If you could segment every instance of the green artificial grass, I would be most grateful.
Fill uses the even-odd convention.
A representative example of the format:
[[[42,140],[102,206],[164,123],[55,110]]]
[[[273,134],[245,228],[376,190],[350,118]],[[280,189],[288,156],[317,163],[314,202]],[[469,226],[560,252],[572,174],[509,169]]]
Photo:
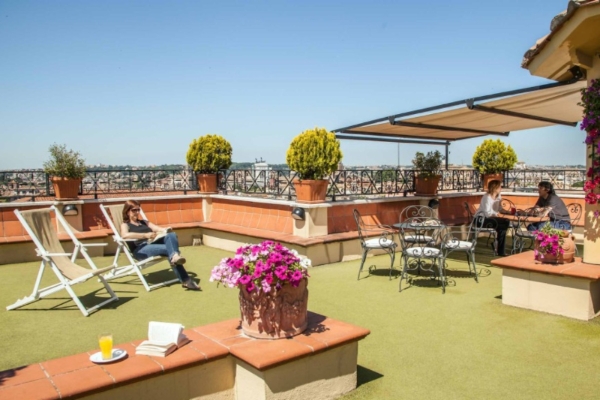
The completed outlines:
[[[600,376],[600,320],[585,322],[501,305],[501,270],[489,266],[489,256],[477,254],[480,271],[479,284],[470,276],[463,255],[457,255],[448,264],[449,285],[445,293],[427,276],[413,276],[414,285],[398,293],[398,278],[388,279],[389,258],[385,256],[369,258],[365,267],[377,265],[371,276],[365,271],[357,281],[359,260],[311,268],[309,307],[311,311],[368,328],[372,333],[359,343],[358,388],[344,397],[348,399],[535,399],[597,398],[597,383]],[[113,281],[111,285],[121,300],[84,318],[65,292],[56,293],[52,299],[42,300],[14,311],[0,310],[0,370],[97,349],[96,336],[102,331],[112,331],[116,343],[146,338],[149,320],[180,322],[188,328],[238,317],[237,292],[208,282],[211,267],[230,253],[202,246],[182,249],[188,260],[186,268],[202,280],[202,292],[184,291],[178,284],[147,293],[134,277]],[[39,263],[0,266],[0,305],[5,306],[31,292]],[[89,306],[106,293],[94,279],[75,287]],[[150,269],[149,281],[172,275],[164,262]],[[95,258],[98,266],[110,265],[111,258]],[[46,274],[47,281],[53,282],[53,275]]]

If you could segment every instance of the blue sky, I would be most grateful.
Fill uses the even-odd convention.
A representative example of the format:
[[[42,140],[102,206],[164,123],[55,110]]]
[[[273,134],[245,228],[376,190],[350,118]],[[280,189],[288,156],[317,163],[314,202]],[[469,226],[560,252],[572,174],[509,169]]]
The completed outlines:
[[[375,118],[460,99],[546,83],[520,67],[523,53],[549,31],[550,20],[567,6],[567,0],[506,0],[499,2],[466,0],[414,2],[402,1],[122,1],[43,1],[5,0],[0,2],[0,133],[2,138],[0,169],[39,168],[48,157],[47,148],[53,143],[64,143],[83,154],[88,163],[145,165],[183,162],[191,139],[207,133],[221,134],[233,144],[233,161],[241,162],[263,157],[268,163],[283,163],[290,140],[304,130],[317,126],[334,129]],[[519,159],[530,164],[585,164],[584,133],[577,128],[556,127],[512,133],[505,141],[516,149]],[[398,152],[395,144],[342,141],[345,165],[397,164]],[[474,149],[484,139],[472,139],[451,144],[450,162],[470,164]],[[400,164],[409,164],[415,152],[439,149],[433,146],[400,145]]]

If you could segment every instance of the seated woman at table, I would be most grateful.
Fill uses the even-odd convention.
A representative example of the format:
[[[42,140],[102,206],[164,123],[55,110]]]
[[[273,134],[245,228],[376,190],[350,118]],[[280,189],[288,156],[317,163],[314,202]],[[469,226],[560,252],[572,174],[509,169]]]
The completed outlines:
[[[566,206],[562,199],[557,196],[553,189],[553,185],[547,181],[541,181],[538,186],[539,197],[534,207],[545,208],[549,207],[551,209],[549,222],[554,228],[566,230],[571,230],[570,216]],[[533,222],[527,226],[528,231],[537,231],[549,221]]]
[[[485,217],[484,226],[489,226],[494,228],[497,233],[498,243],[497,254],[500,256],[505,256],[505,241],[507,231],[510,225],[510,221],[499,216],[504,212],[500,207],[501,197],[501,182],[498,180],[493,180],[488,183],[487,193],[482,198],[478,211],[483,213]]]
[[[127,242],[134,256],[138,260],[142,260],[150,257],[159,255],[168,257],[172,268],[184,289],[197,290],[201,290],[191,278],[183,266],[186,261],[186,259],[180,255],[178,239],[175,233],[171,232],[151,243],[148,243],[148,239],[154,239],[158,233],[165,229],[141,218],[140,211],[140,204],[134,200],[129,200],[125,202],[123,210],[123,222],[121,228],[121,235],[123,239],[140,239],[133,242]]]

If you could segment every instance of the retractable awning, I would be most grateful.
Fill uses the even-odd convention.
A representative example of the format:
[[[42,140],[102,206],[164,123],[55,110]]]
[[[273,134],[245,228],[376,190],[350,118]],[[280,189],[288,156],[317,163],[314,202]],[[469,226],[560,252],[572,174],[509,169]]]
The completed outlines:
[[[581,97],[580,90],[586,87],[586,81],[577,81],[582,77],[576,73],[571,81],[539,86],[468,99],[381,118],[334,130],[340,139],[374,140],[415,143],[447,144],[452,141],[490,135],[508,136],[513,131],[544,127],[558,124],[570,126],[574,126],[582,119],[583,111],[579,104]],[[429,114],[408,118],[404,117],[427,113]],[[391,138],[403,138],[406,140],[395,140]],[[493,98],[497,100],[488,101]]]

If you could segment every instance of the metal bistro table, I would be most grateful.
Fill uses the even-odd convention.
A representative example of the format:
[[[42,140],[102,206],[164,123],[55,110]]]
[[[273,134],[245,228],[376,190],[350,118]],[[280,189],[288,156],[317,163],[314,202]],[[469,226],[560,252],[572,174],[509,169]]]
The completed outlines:
[[[445,228],[445,225],[440,221],[436,219],[424,218],[412,218],[400,223],[393,224],[393,227],[398,230],[398,234],[402,249],[405,265],[402,270],[403,275],[409,269],[416,270],[419,275],[421,270],[427,270],[434,273],[433,269],[425,268],[424,259],[436,259],[441,257],[441,249],[434,248],[428,245],[435,241],[435,233],[439,230]],[[408,258],[417,258],[416,267],[412,268],[408,268]],[[432,248],[431,255],[424,251],[427,246]],[[414,232],[414,234],[406,234],[407,231]],[[433,230],[434,234],[428,235]]]
[[[529,241],[529,249],[533,243],[533,234],[527,230],[527,225],[531,223],[547,221],[550,221],[550,216],[544,216],[543,217],[530,215],[526,212],[521,211],[514,215],[510,214],[504,214],[500,217],[511,221],[512,235],[512,245],[511,254],[519,253],[522,252],[527,241]]]

